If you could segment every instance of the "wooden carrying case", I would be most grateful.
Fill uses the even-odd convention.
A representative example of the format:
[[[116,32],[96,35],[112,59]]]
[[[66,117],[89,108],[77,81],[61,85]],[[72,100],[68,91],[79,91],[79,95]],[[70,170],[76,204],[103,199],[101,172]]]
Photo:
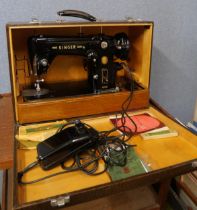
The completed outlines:
[[[134,91],[129,110],[135,113],[148,111],[171,128],[178,131],[178,136],[165,139],[149,140],[143,140],[139,135],[132,137],[132,143],[137,144],[135,151],[151,168],[150,172],[118,181],[111,181],[107,173],[97,176],[88,176],[80,172],[74,172],[57,176],[39,183],[22,186],[17,183],[17,172],[36,159],[36,150],[31,150],[27,151],[18,149],[15,139],[15,162],[13,170],[12,188],[13,202],[14,209],[54,209],[55,207],[70,206],[130,189],[137,186],[148,185],[159,181],[164,180],[185,172],[193,170],[197,167],[197,140],[196,136],[167,116],[160,109],[158,110],[150,104],[149,88],[150,84],[151,55],[153,31],[153,23],[145,21],[127,21],[123,22],[93,22],[89,23],[85,22],[73,23],[58,22],[51,23],[7,24],[8,47],[10,64],[11,80],[17,133],[18,127],[24,124],[45,122],[62,119],[77,118],[81,118],[99,130],[104,130],[112,128],[108,116],[117,111],[120,111],[122,102],[128,97],[129,91],[126,90],[115,93],[83,95],[73,97],[55,98],[26,102],[21,95],[21,91],[33,82],[33,78],[29,73],[29,69],[27,45],[27,39],[31,36],[41,34],[56,36],[67,36],[78,35],[79,33],[88,34],[96,34],[101,33],[109,35],[113,35],[119,32],[123,32],[128,35],[131,45],[128,62],[129,66],[132,70],[133,77],[140,88]],[[57,56],[45,77],[45,83],[60,83],[72,80],[78,81],[86,77],[81,58],[73,56]],[[31,171],[27,176],[30,180],[52,173],[56,172],[61,169],[57,168],[50,171],[43,171],[39,168]]]

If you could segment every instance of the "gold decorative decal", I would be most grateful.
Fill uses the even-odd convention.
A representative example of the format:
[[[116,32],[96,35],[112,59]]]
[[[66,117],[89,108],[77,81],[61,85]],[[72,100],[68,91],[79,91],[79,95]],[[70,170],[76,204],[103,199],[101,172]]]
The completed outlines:
[[[58,47],[56,46],[52,46],[51,49],[57,50]]]
[[[85,46],[81,45],[77,45],[77,49],[85,49]]]
[[[72,50],[77,48],[77,46],[73,44],[69,44],[67,45],[59,45],[55,46],[57,45],[51,47],[51,49],[56,50]]]

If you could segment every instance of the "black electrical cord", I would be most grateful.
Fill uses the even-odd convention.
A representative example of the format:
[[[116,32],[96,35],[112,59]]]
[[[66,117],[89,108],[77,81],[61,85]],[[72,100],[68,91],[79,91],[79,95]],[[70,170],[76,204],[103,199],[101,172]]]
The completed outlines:
[[[122,104],[121,109],[121,125],[117,126],[117,114],[116,117],[116,121],[115,128],[111,129],[112,130],[98,132],[99,136],[97,144],[94,147],[82,152],[76,154],[72,157],[73,161],[71,165],[67,166],[65,162],[61,164],[61,168],[65,170],[34,180],[30,181],[22,181],[23,175],[35,167],[39,165],[39,160],[36,161],[30,164],[26,167],[22,171],[18,173],[18,182],[21,184],[31,184],[39,182],[58,175],[79,170],[80,170],[86,174],[91,175],[98,175],[104,173],[110,165],[114,165],[123,166],[127,163],[127,150],[128,146],[136,146],[134,145],[129,145],[126,143],[133,135],[137,131],[137,127],[135,123],[132,119],[127,112],[131,103],[134,89],[134,81],[132,78],[131,71],[126,64],[122,63],[123,68],[129,73],[131,82],[130,85],[130,91],[129,95],[126,99]],[[125,125],[126,123],[126,116],[134,126],[134,131]],[[71,121],[62,126],[56,133],[60,132],[66,127],[75,123]],[[99,161],[104,161],[104,167],[102,171],[97,172],[99,165]],[[118,136],[111,136],[111,134],[118,130],[122,133]],[[83,123],[87,128],[92,128],[89,124]]]
[[[126,152],[128,145],[119,138],[119,136],[108,136],[109,132],[106,136],[106,133],[102,132],[99,133],[99,137],[97,143],[94,147],[82,152],[78,153],[75,154],[72,158],[73,158],[73,162],[68,166],[66,164],[67,162],[62,163],[61,166],[64,171],[61,171],[35,180],[29,181],[23,181],[22,178],[24,174],[31,170],[35,167],[39,165],[39,160],[36,161],[32,163],[26,167],[22,171],[18,173],[18,182],[21,184],[31,184],[42,181],[49,178],[66,173],[75,171],[79,170],[89,175],[98,175],[104,173],[110,165],[117,165],[122,166],[126,164]],[[98,170],[99,165],[99,161],[103,161],[104,165],[104,167],[101,171],[97,172]],[[117,161],[117,159],[122,159],[125,161]],[[88,125],[88,127],[92,127],[90,126]]]
[[[126,142],[135,134],[137,130],[137,126],[133,119],[132,119],[130,115],[129,117],[128,110],[132,100],[133,94],[135,87],[134,79],[133,79],[131,71],[128,65],[124,63],[121,63],[121,64],[123,68],[128,74],[130,78],[130,88],[128,97],[123,102],[121,106],[121,112],[117,114],[116,113],[115,124],[115,128],[114,128],[110,130],[105,132],[108,134],[108,135],[118,130],[123,134],[121,139]],[[132,129],[126,126],[126,125],[126,118],[128,118],[133,125],[134,127],[134,131],[130,130]],[[120,115],[121,125],[117,125],[118,119],[118,114]]]

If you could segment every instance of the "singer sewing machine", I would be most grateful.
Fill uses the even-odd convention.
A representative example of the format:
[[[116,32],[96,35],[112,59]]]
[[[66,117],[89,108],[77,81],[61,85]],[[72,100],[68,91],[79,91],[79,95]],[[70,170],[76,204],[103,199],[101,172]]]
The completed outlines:
[[[61,55],[69,55],[82,56],[84,59],[83,63],[84,68],[87,72],[88,76],[87,83],[84,93],[91,93],[96,94],[101,93],[118,92],[119,88],[116,83],[116,75],[118,70],[122,69],[122,65],[121,61],[127,60],[130,46],[129,39],[125,33],[118,33],[113,36],[110,36],[102,34],[68,37],[45,36],[41,35],[37,36],[31,36],[28,40],[28,50],[31,69],[31,74],[33,74],[35,78],[35,89],[27,89],[23,90],[23,96],[27,98],[38,98],[45,97],[50,95],[50,90],[45,88],[41,88],[41,83],[44,83],[43,75],[47,74],[48,70],[56,56]],[[65,69],[65,75],[67,70]],[[53,95],[55,94],[53,90]]]
[[[149,100],[149,81],[152,38],[152,27],[151,23],[142,22],[142,23],[129,22],[111,23],[112,22],[102,23],[95,22],[93,23],[76,23],[72,24],[68,23],[43,24],[39,25],[32,24],[21,26],[12,26],[9,33],[10,47],[10,53],[11,75],[15,108],[18,122],[25,123],[70,118],[77,116],[83,116],[113,112],[120,110],[123,102],[132,92],[132,98],[130,109],[140,109],[148,106]]]

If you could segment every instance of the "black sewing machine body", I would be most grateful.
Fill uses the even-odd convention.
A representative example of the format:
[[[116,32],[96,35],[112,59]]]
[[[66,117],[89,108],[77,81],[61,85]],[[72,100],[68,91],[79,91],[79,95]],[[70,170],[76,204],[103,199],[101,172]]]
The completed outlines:
[[[117,70],[122,69],[121,63],[116,61],[116,59],[125,60],[128,58],[128,53],[130,45],[127,35],[124,33],[120,33],[113,36],[108,36],[103,34],[69,37],[43,36],[41,35],[37,36],[33,36],[28,39],[28,44],[29,58],[33,75],[40,78],[42,74],[46,74],[50,65],[53,61],[56,56],[61,55],[73,55],[80,56],[84,57],[84,68],[88,73],[88,82],[91,88],[91,93],[112,92],[117,91],[116,84],[116,74]],[[65,73],[66,75],[66,68]]]

